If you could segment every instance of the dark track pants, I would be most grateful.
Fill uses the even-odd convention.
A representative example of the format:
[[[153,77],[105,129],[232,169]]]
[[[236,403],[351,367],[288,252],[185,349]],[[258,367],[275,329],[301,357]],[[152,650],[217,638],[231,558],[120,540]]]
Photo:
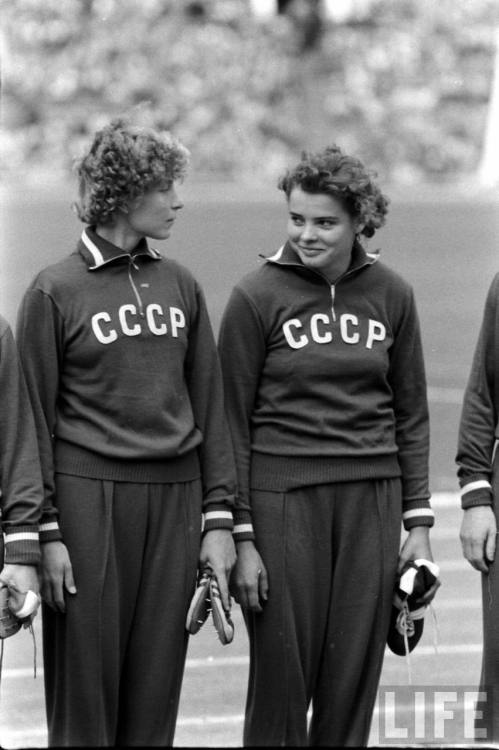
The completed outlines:
[[[186,614],[195,584],[201,532],[201,487],[199,481],[176,484],[137,484],[95,480],[63,475],[57,475],[57,498],[62,531],[72,562],[77,594],[66,596],[67,614],[57,614],[45,606],[43,613],[45,686],[50,746],[172,746],[187,647]]]
[[[499,631],[498,627],[499,619],[499,551],[496,543],[496,555],[495,560],[489,567],[489,574],[481,574],[482,588],[483,646],[482,663],[479,692],[483,694],[483,700],[477,702],[477,709],[483,715],[477,714],[476,725],[476,739],[484,741],[488,744],[492,743],[499,744]],[[494,510],[499,529],[499,451],[496,450],[493,471],[492,483],[494,499]]]
[[[248,614],[247,621],[251,654],[244,737],[245,746],[302,746],[307,744],[329,746],[361,746],[367,744],[386,642],[400,542],[401,520],[401,492],[399,479],[324,485],[297,489],[284,494],[256,491],[252,493],[253,518],[258,548],[269,574],[269,597],[262,614]],[[307,732],[307,711],[311,701],[313,708],[311,724]]]

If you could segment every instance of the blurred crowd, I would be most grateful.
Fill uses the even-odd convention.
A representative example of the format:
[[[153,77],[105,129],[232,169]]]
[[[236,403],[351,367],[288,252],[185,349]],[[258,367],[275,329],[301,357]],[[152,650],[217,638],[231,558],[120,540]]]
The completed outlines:
[[[272,178],[305,147],[315,148],[333,141],[374,165],[380,174],[395,181],[454,180],[477,169],[483,140],[494,61],[494,29],[497,24],[497,3],[493,0],[457,3],[452,0],[373,0],[362,12],[338,21],[320,16],[320,2],[300,3],[305,12],[291,12],[293,1],[279,4],[282,12],[264,19],[256,17],[248,0],[57,0],[0,0],[2,23],[2,169],[19,177],[43,169],[66,173],[93,131],[112,115],[145,101],[153,105],[159,124],[168,127],[189,146],[197,173],[216,179],[258,180]]]

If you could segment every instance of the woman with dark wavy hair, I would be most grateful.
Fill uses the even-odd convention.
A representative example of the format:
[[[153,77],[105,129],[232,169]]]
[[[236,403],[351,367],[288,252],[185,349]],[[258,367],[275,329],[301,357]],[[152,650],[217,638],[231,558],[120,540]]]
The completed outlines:
[[[301,161],[278,182],[288,204],[287,242],[235,286],[223,317],[219,340],[228,414],[237,464],[239,489],[234,515],[234,533],[238,556],[232,579],[234,596],[243,608],[250,641],[251,657],[244,735],[244,745],[367,745],[389,626],[396,575],[410,559],[432,560],[428,533],[433,521],[428,484],[429,436],[425,376],[417,312],[411,287],[362,244],[384,224],[388,201],[361,162],[334,146],[316,154],[303,153]],[[423,600],[428,604],[437,589],[438,579]],[[408,533],[400,550],[401,521]],[[307,729],[307,712],[312,704],[312,718]]]
[[[187,645],[186,616],[195,585],[198,566],[210,565],[218,580],[223,604],[229,609],[228,576],[235,560],[231,511],[235,490],[233,455],[223,409],[222,380],[216,347],[202,291],[189,270],[155,250],[146,239],[167,240],[182,204],[177,188],[187,169],[188,151],[169,134],[119,118],[96,133],[90,149],[77,165],[80,187],[77,215],[87,224],[73,254],[40,272],[26,292],[19,312],[18,341],[36,419],[45,489],[45,503],[41,522],[45,689],[50,746],[169,746],[173,740]]]

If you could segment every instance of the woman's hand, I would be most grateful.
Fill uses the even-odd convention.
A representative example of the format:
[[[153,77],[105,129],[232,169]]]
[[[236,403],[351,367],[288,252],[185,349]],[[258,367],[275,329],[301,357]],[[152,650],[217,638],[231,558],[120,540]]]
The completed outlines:
[[[236,560],[236,554],[235,547],[231,531],[224,529],[214,529],[206,532],[203,538],[199,558],[200,568],[202,569],[206,566],[210,567],[217,580],[223,606],[226,611],[230,610],[229,580],[231,572]]]
[[[75,585],[72,567],[67,548],[62,541],[54,541],[41,544],[42,559],[42,581],[41,592],[43,600],[53,609],[62,613],[65,613],[65,591],[71,594],[76,594],[77,591]]]
[[[409,530],[408,535],[399,553],[398,568],[399,575],[407,562],[419,559],[423,559],[433,561],[429,537],[429,527],[425,526],[417,526]],[[432,600],[441,584],[438,578],[433,585],[424,595],[419,601],[427,606]]]
[[[231,580],[231,588],[235,599],[241,607],[256,612],[262,612],[261,602],[267,601],[269,588],[267,572],[262,560],[252,541],[246,541],[237,543],[237,559]]]
[[[11,586],[21,592],[25,593],[30,590],[38,594],[40,589],[39,584],[37,569],[35,565],[13,564],[6,564],[0,573],[0,580],[4,583]]]
[[[489,564],[494,561],[497,535],[497,525],[495,516],[491,506],[476,506],[464,510],[460,533],[460,539],[464,556],[475,569],[484,573],[489,573]]]

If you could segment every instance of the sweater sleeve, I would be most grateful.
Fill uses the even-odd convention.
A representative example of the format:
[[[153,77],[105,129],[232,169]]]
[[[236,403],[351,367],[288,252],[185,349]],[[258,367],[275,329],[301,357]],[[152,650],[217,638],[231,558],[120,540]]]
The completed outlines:
[[[215,341],[202,290],[197,286],[196,313],[192,322],[189,335],[189,344],[186,362],[186,379],[191,401],[195,422],[203,437],[199,452],[201,465],[203,488],[204,531],[215,529],[233,529],[232,507],[235,501],[236,485],[236,473],[229,431],[224,412],[224,401],[222,375]]]
[[[1,527],[5,537],[4,563],[37,565],[40,560],[39,537],[39,523],[43,498],[43,491],[34,420],[18,355],[11,329],[4,320],[0,318],[0,386],[2,401],[2,407],[0,411],[0,435]]]
[[[248,298],[239,288],[235,287],[228,302],[222,319],[219,336],[219,348],[224,379],[226,409],[233,443],[236,462],[238,483],[238,495],[234,515],[234,537],[236,541],[255,540],[252,523],[249,486],[251,446],[251,417],[256,397],[261,372],[265,362],[266,346],[264,333],[260,317]]]
[[[55,503],[53,440],[60,369],[62,358],[62,350],[63,322],[50,296],[35,288],[30,288],[26,293],[19,308],[16,336],[36,425],[44,489],[44,499],[40,524],[40,543],[62,539],[58,524],[58,513]]]
[[[464,396],[460,422],[456,461],[458,465],[458,475],[461,492],[461,502],[463,509],[479,505],[492,505],[491,475],[492,471],[492,461],[497,429],[497,402],[495,397],[496,379],[497,334],[499,279],[498,273],[491,284],[487,297],[480,331]]]
[[[429,413],[427,399],[425,371],[419,321],[413,292],[409,288],[398,328],[394,333],[394,342],[391,352],[389,378],[392,387],[399,463],[401,468],[403,499],[403,522],[406,530],[416,526],[432,526],[434,522],[434,515],[430,505],[429,478]]]

